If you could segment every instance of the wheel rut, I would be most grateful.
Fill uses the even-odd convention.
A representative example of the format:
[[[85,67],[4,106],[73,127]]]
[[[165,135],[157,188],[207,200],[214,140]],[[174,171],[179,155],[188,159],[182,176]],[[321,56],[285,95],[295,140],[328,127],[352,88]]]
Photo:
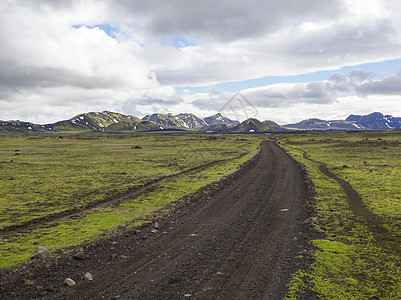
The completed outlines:
[[[64,220],[65,219],[80,215],[92,209],[105,206],[118,204],[130,198],[135,198],[144,193],[160,185],[167,180],[196,171],[207,168],[222,162],[240,158],[246,155],[248,153],[244,153],[234,158],[217,160],[206,164],[190,168],[180,172],[163,176],[141,186],[133,188],[122,194],[107,198],[96,202],[90,203],[83,207],[76,207],[57,213],[38,218],[22,224],[8,226],[0,229],[0,236],[5,237],[9,235],[21,232],[26,232],[40,226],[51,222]]]
[[[317,160],[311,159],[307,152],[303,151],[303,158],[312,161],[319,164],[319,170],[325,175],[330,178],[335,180],[339,184],[346,194],[347,196],[351,211],[358,217],[362,218],[366,223],[369,228],[373,234],[377,244],[380,246],[388,245],[389,240],[391,243],[390,236],[390,232],[386,230],[383,226],[385,223],[383,219],[375,214],[369,210],[363,202],[361,197],[355,189],[347,182],[343,179],[337,176],[329,171],[326,164]],[[394,251],[397,253],[399,251]]]

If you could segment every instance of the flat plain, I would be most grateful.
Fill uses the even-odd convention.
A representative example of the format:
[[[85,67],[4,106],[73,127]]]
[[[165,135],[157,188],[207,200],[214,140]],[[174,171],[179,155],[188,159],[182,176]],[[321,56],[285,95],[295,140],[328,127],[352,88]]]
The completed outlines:
[[[288,299],[401,299],[401,196],[401,131],[394,130],[383,132],[318,132],[278,135],[225,135],[173,134],[111,135],[103,134],[1,136],[0,143],[0,224],[1,236],[0,251],[2,268],[28,261],[38,245],[48,247],[54,258],[44,265],[30,264],[3,269],[14,287],[23,276],[25,281],[20,288],[21,295],[61,295],[78,299],[86,293],[88,286],[81,283],[76,290],[63,288],[61,278],[65,272],[79,273],[84,266],[94,269],[97,275],[107,281],[109,271],[114,273],[119,282],[105,286],[96,281],[96,295],[162,295],[167,293],[194,294],[201,299],[221,295],[242,299],[240,295],[279,295]],[[269,270],[289,275],[287,291],[283,291],[282,283],[273,282],[250,269],[237,276],[235,270],[241,262],[262,259],[271,264],[273,258],[261,250],[270,245],[275,230],[293,228],[280,233],[284,247],[276,258],[279,268]],[[93,259],[80,262],[74,267],[70,256],[81,246],[99,260],[94,266]],[[304,175],[273,145],[273,140],[303,167]],[[271,145],[264,150],[266,160],[255,159],[261,141],[268,138]],[[122,262],[114,260],[114,240],[122,249]],[[294,192],[291,197],[282,192],[294,187],[294,177],[303,192]],[[35,289],[48,281],[57,286],[51,292]],[[252,157],[251,164],[225,183],[224,178],[228,178]],[[259,281],[269,285],[268,291],[262,290],[255,284]],[[159,220],[162,231],[153,228],[155,220]],[[291,210],[291,223],[283,218]],[[169,278],[178,272],[183,272],[180,278]],[[149,284],[148,280],[156,278],[158,285]],[[251,254],[260,248],[261,257]],[[305,196],[305,189],[308,185],[311,195]],[[242,286],[235,284],[236,280],[248,283]],[[131,235],[136,227],[143,232]],[[274,217],[279,218],[274,223],[266,222]],[[211,266],[199,273],[205,263]],[[185,281],[190,273],[194,280]],[[205,261],[200,253],[208,253]],[[111,271],[109,264],[119,267]],[[192,287],[190,293],[186,293],[186,287]],[[140,279],[135,272],[143,272]]]
[[[39,244],[52,250],[77,244],[104,235],[118,225],[138,226],[146,222],[146,217],[157,211],[161,214],[163,206],[197,190],[201,187],[216,181],[237,169],[239,165],[254,155],[260,142],[260,137],[185,135],[169,134],[121,135],[81,134],[79,135],[3,135],[0,139],[0,224],[1,240],[0,245],[1,267],[8,266],[28,260]]]

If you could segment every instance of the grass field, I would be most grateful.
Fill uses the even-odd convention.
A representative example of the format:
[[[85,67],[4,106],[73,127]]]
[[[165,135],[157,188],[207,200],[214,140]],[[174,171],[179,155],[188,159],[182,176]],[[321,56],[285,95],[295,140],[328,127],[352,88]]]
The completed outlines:
[[[0,135],[0,229],[3,233],[0,243],[0,267],[9,266],[28,260],[39,244],[52,250],[77,244],[97,237],[123,223],[131,226],[146,222],[146,217],[173,201],[221,178],[236,170],[241,164],[257,153],[257,148],[262,138],[258,136],[212,135],[214,136],[166,134],[128,135],[80,134],[60,137],[55,135]],[[155,181],[165,177],[165,180],[137,197],[123,197],[117,202],[108,201]],[[3,231],[20,225],[21,229],[10,233]],[[24,231],[24,227],[36,222],[40,224]],[[57,218],[62,214],[67,214],[65,218]],[[80,212],[69,217],[70,212]],[[39,222],[42,220],[53,220],[48,222]]]
[[[306,289],[311,289],[322,299],[401,299],[401,249],[399,242],[401,235],[401,178],[401,131],[389,131],[388,132],[303,134],[281,137],[280,142],[296,160],[305,165],[315,186],[316,216],[309,220],[319,232],[324,233],[325,238],[312,241],[318,250],[313,254],[315,261],[308,270],[300,270],[293,277],[287,299],[295,299]],[[365,206],[381,220],[381,225],[389,233],[383,238],[377,239],[369,222],[350,208],[347,196],[336,180],[327,177],[319,169],[319,163],[304,158],[304,151],[310,159],[327,164],[328,170],[333,174],[349,183],[360,195]]]

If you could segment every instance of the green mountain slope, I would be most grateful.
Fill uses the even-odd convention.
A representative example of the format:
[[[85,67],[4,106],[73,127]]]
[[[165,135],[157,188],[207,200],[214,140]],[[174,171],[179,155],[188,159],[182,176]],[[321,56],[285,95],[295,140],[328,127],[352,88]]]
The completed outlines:
[[[272,121],[268,121],[260,122],[259,120],[252,118],[246,120],[240,124],[234,127],[233,128],[232,132],[243,133],[252,133],[273,132],[279,132],[286,131],[289,130],[282,127],[276,123]]]
[[[237,121],[234,121],[221,115],[222,114],[218,113],[217,114],[207,117],[203,119],[208,125],[212,125],[225,124],[229,126],[233,126],[238,125],[241,123]]]
[[[162,130],[163,128],[162,126],[154,122],[150,121],[145,121],[141,120],[138,122],[123,122],[111,124],[104,129],[105,132],[118,132],[133,131],[137,132],[148,131]]]
[[[183,113],[175,115],[170,114],[161,114],[158,113],[154,114],[145,116],[142,120],[152,121],[159,124],[163,127],[192,128],[198,128],[203,127],[208,125],[204,120],[198,117],[191,113]]]

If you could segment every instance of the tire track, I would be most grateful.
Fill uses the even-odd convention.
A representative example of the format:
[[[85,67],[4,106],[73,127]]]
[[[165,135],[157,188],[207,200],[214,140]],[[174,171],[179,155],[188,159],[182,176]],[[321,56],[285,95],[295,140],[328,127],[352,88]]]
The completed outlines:
[[[351,211],[358,217],[362,218],[366,223],[368,227],[373,234],[376,241],[379,246],[383,247],[386,243],[390,241],[390,232],[386,230],[383,226],[385,223],[383,219],[369,210],[363,202],[361,197],[355,189],[347,182],[341,178],[330,172],[327,168],[327,164],[310,158],[310,157],[306,151],[301,150],[303,153],[303,158],[316,163],[319,164],[319,170],[326,176],[330,178],[335,180],[339,184],[346,194],[347,196]],[[395,251],[396,253],[399,251]]]
[[[133,188],[122,194],[91,203],[88,204],[83,207],[75,207],[68,210],[38,218],[22,224],[13,225],[0,229],[0,236],[5,237],[12,234],[29,231],[39,226],[49,223],[62,220],[83,214],[92,209],[114,204],[118,204],[130,198],[135,198],[143,193],[147,192],[160,185],[167,180],[180,176],[188,174],[192,172],[202,170],[222,162],[238,159],[248,154],[249,153],[245,153],[233,158],[217,160],[206,164],[190,168],[180,172],[163,176],[150,182],[146,183],[142,186]]]

